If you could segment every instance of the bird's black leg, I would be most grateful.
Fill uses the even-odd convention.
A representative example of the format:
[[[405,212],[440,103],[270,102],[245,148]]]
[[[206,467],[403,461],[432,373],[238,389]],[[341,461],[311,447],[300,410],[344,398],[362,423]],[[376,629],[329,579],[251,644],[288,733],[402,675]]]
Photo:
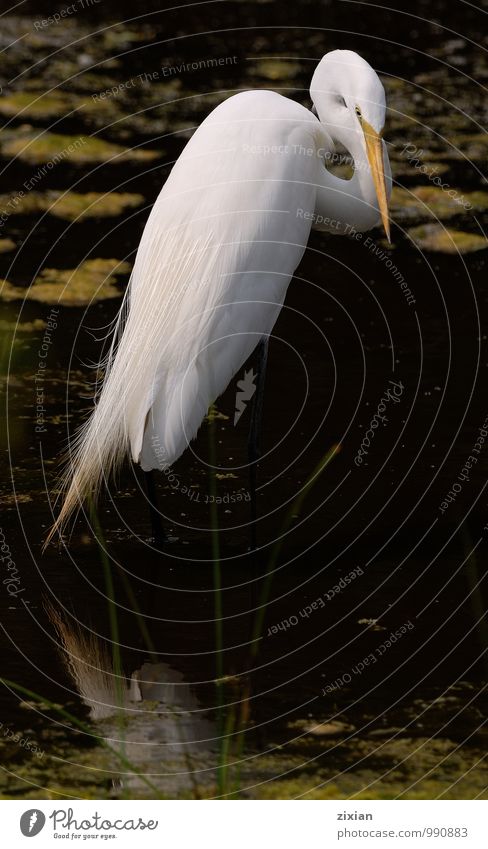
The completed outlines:
[[[256,492],[257,462],[260,456],[260,442],[264,396],[264,389],[268,351],[269,336],[260,340],[256,350],[257,354],[256,365],[257,372],[256,379],[256,390],[252,401],[251,418],[248,442],[248,454],[251,502],[251,551],[257,548],[257,515]]]
[[[153,470],[144,473],[148,500],[152,532],[155,544],[158,548],[162,548],[167,542],[167,537],[161,519],[159,509]]]

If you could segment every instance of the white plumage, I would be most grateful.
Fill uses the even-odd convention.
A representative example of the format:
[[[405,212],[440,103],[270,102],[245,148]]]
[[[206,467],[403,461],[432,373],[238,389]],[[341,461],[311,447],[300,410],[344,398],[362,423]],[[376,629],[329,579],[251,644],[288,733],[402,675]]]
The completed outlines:
[[[155,203],[144,230],[108,360],[103,387],[92,415],[73,441],[63,488],[66,493],[55,527],[61,528],[86,495],[96,495],[102,480],[129,454],[145,470],[166,468],[179,457],[196,434],[209,406],[222,392],[262,338],[271,332],[285,297],[287,288],[306,246],[314,213],[320,216],[320,228],[343,234],[349,227],[369,230],[386,211],[368,147],[367,127],[380,150],[383,191],[389,193],[390,179],[387,154],[379,135],[384,123],[384,91],[375,73],[365,61],[350,51],[335,51],[325,56],[315,72],[311,90],[319,118],[301,105],[270,91],[243,92],[226,100],[207,117],[184,148]],[[325,169],[324,156],[334,148],[334,140],[346,145],[355,159],[355,174],[351,181],[340,180]],[[360,83],[365,91],[348,92]],[[334,218],[334,227],[322,219]]]

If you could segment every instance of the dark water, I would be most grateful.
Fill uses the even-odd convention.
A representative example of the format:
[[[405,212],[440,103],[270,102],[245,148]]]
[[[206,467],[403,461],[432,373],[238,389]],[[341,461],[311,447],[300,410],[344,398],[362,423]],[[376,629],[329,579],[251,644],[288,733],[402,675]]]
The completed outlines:
[[[2,588],[3,671],[0,726],[4,793],[9,796],[228,795],[251,797],[486,797],[486,569],[487,369],[484,229],[488,197],[485,187],[486,135],[481,13],[463,3],[415,3],[404,9],[335,1],[328,3],[212,3],[164,11],[159,4],[102,3],[44,25],[53,9],[25,3],[2,17],[0,146],[4,219],[0,236],[15,244],[0,256],[0,275],[22,294],[2,302],[2,518],[4,575],[17,580]],[[217,404],[217,414],[157,489],[167,525],[176,539],[164,554],[153,550],[140,471],[128,467],[98,506],[99,544],[87,516],[79,516],[68,547],[40,549],[51,519],[52,491],[62,449],[89,407],[93,369],[103,347],[101,339],[114,316],[151,205],[191,131],[224,96],[245,88],[272,88],[309,105],[308,84],[317,59],[334,47],[355,49],[381,73],[388,95],[387,138],[397,194],[392,203],[392,249],[375,230],[370,241],[312,235],[271,340],[259,474],[259,553],[249,556],[249,486],[245,457],[250,408],[233,425],[238,375]],[[80,290],[78,306],[59,304],[51,290],[35,301],[23,291],[47,268],[56,287],[62,272],[88,260],[108,260],[101,277],[122,260],[130,264],[114,283],[120,296],[94,301]],[[79,193],[138,193],[143,198],[118,214],[72,221],[25,203],[20,215],[8,201],[23,192],[29,200],[64,190]],[[80,135],[160,156],[109,162],[115,151],[101,146],[91,162],[64,158],[37,180],[40,167]],[[323,457],[336,445],[341,446],[300,502],[299,493]],[[22,147],[45,130],[66,137],[41,149]],[[365,444],[365,433],[382,402],[388,419]],[[46,93],[36,110],[18,97]],[[213,440],[218,476],[207,471]],[[445,227],[460,250],[446,253]],[[95,101],[91,96],[117,86],[117,93]],[[418,186],[433,190],[418,202]]]

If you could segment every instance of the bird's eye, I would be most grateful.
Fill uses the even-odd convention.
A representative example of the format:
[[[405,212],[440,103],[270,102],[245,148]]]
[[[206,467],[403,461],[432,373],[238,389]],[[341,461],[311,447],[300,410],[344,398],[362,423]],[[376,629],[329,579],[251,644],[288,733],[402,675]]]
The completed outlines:
[[[355,108],[355,112],[358,118],[361,118],[362,116],[361,110],[357,105]]]
[[[337,103],[339,106],[346,107],[347,105],[345,100],[343,96],[339,95],[337,97]]]

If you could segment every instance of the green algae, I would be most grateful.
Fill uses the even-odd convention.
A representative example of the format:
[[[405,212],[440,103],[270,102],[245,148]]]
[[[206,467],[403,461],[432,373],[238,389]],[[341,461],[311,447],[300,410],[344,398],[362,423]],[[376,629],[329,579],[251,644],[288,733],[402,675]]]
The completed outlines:
[[[209,409],[204,419],[205,423],[211,424],[217,421],[228,421],[229,417],[220,411],[214,403]]]
[[[6,281],[0,281],[0,298],[7,301],[22,300],[36,301],[47,304],[58,304],[75,307],[88,305],[98,301],[121,297],[121,292],[117,285],[117,276],[130,273],[130,264],[114,259],[91,259],[83,262],[75,269],[62,270],[45,268],[28,289],[17,287]]]
[[[0,239],[0,253],[5,253],[10,252],[15,249],[16,245],[10,238]]]
[[[270,57],[258,60],[252,64],[249,70],[250,76],[255,76],[274,81],[285,81],[298,76],[302,70],[302,65],[287,58]]]
[[[460,749],[456,742],[443,738],[409,736],[380,740],[367,737],[363,739],[356,737],[340,743],[340,753],[336,736],[314,741],[312,748],[289,752],[278,746],[243,763],[240,783],[234,794],[242,799],[281,800],[301,798],[308,800],[347,799],[353,797],[357,799],[488,799],[488,769],[483,765],[484,749],[476,746],[466,746]],[[3,794],[8,795],[15,793],[26,799],[35,790],[23,785],[23,780],[39,782],[36,798],[62,797],[91,798],[122,798],[125,789],[110,780],[120,776],[112,755],[101,747],[92,746],[87,750],[72,747],[67,761],[62,736],[48,732],[35,738],[45,753],[41,761],[35,758],[12,764],[7,746],[2,753],[5,762],[10,762],[14,775],[4,775],[1,780]],[[213,798],[218,789],[211,779],[212,771],[207,763],[208,782],[172,793],[162,779],[160,798]],[[138,776],[128,773],[123,780],[131,798],[148,798],[147,791],[133,780]],[[138,769],[164,772],[168,770],[169,763],[162,759],[158,767],[152,758],[146,765],[138,763]],[[102,721],[98,726],[100,733],[105,725]],[[135,723],[128,719],[129,728]]]
[[[58,90],[43,93],[37,90],[10,93],[0,98],[0,114],[10,117],[41,119],[61,116],[78,107],[78,101],[73,96]]]
[[[433,217],[442,220],[446,220],[455,216],[464,214],[470,210],[480,212],[488,209],[488,191],[463,192],[450,186],[444,188],[437,186],[429,185],[427,186],[415,186],[409,189],[397,187],[393,189],[391,200],[391,212],[393,217],[398,220],[427,220]]]
[[[98,137],[82,135],[76,136],[70,136],[48,132],[36,133],[28,129],[14,131],[7,131],[1,149],[2,156],[7,159],[16,157],[33,165],[66,161],[76,165],[90,164],[100,162],[111,164],[117,164],[128,161],[139,162],[146,162],[154,160],[160,156],[159,152],[151,150],[130,149],[114,143],[106,141]]]
[[[95,192],[84,193],[52,191],[48,191],[44,193],[32,192],[16,197],[0,196],[0,211],[10,215],[31,215],[46,211],[58,218],[71,221],[80,221],[90,218],[103,218],[120,216],[125,210],[140,206],[144,201],[144,196],[136,193],[129,193],[113,192],[109,193]],[[3,250],[11,250],[16,246],[12,242],[12,248],[4,248]],[[0,253],[2,250],[2,241],[0,239]]]
[[[276,800],[301,798],[309,800],[344,799],[348,798],[390,800],[398,798],[407,799],[488,799],[486,767],[478,766],[478,761],[484,756],[480,750],[456,752],[457,744],[450,741],[421,738],[404,738],[383,746],[375,758],[367,756],[361,767],[334,775],[319,767],[317,771],[304,769],[295,778],[277,779],[262,784],[257,790],[255,798]],[[355,757],[358,762],[365,755],[356,739]]]
[[[447,153],[441,154],[450,158],[462,160],[467,163],[480,161],[485,162],[488,155],[488,134],[482,132],[478,133],[461,133],[451,134],[449,140],[452,146]]]
[[[488,245],[486,238],[480,235],[444,227],[439,224],[428,224],[410,228],[407,232],[410,238],[423,250],[431,252],[437,252],[449,254],[465,254],[486,249]]]
[[[115,217],[121,215],[125,210],[140,206],[144,201],[144,196],[136,193],[122,193],[118,192],[104,193],[91,192],[84,194],[80,194],[73,192],[67,192],[54,201],[49,207],[49,212],[56,217],[72,221],[79,221],[86,218]],[[47,193],[47,200],[51,200],[54,193]]]
[[[10,332],[12,331],[16,333],[31,333],[43,330],[46,326],[46,322],[42,319],[37,318],[32,321],[21,322],[13,319],[11,320],[2,318],[0,321],[0,332]]]

